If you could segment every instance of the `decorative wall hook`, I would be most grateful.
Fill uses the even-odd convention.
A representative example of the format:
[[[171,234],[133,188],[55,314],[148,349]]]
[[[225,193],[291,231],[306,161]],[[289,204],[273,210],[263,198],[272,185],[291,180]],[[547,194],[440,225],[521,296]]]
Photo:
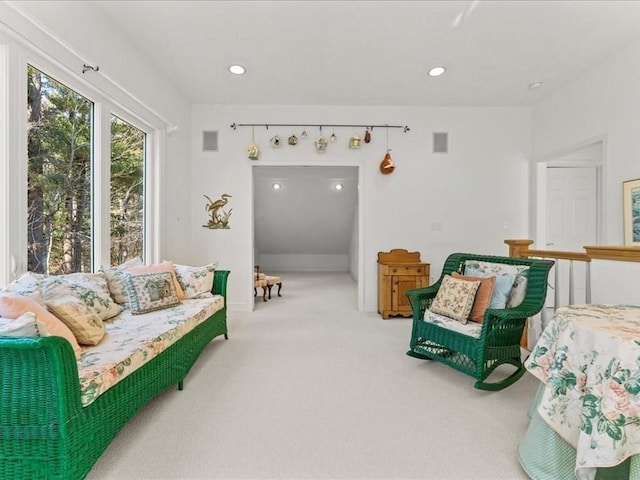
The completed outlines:
[[[83,74],[87,72],[88,71],[93,71],[98,72],[99,70],[99,66],[94,66],[96,67],[87,64],[83,64],[82,74],[83,72]]]

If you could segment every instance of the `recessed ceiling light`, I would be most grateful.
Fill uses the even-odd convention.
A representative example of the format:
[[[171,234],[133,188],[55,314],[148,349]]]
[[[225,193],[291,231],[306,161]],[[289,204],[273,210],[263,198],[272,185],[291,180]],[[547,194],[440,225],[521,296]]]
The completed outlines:
[[[274,190],[278,190],[281,189],[281,184],[277,183],[274,183],[272,186],[272,187]]]
[[[445,67],[439,66],[429,68],[428,75],[432,77],[437,77],[443,75],[446,71]]]
[[[543,84],[543,82],[537,81],[539,82],[534,82],[528,85],[528,88],[534,90],[532,89],[536,89],[542,86]]]
[[[339,183],[337,183],[337,185],[336,183],[334,187],[335,189],[335,190],[339,191],[343,189],[343,184]]]
[[[245,73],[246,71],[245,67],[244,67],[241,65],[232,65],[230,66],[229,67],[229,71],[233,74],[237,75],[241,75]]]

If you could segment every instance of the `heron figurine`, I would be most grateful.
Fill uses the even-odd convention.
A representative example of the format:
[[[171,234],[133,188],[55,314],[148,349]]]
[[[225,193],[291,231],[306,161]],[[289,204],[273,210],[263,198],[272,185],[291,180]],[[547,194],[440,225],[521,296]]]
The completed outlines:
[[[210,218],[208,224],[202,226],[214,229],[229,229],[228,223],[232,208],[228,212],[221,209],[228,203],[228,199],[233,197],[225,193],[221,195],[220,199],[213,201],[206,195],[202,195],[210,202],[205,206],[205,210],[209,212]]]

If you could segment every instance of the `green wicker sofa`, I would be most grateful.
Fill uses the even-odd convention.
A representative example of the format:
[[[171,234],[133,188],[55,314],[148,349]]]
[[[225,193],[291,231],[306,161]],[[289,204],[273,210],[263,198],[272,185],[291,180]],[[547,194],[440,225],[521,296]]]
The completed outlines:
[[[172,385],[177,385],[181,391],[184,379],[201,352],[212,339],[223,334],[227,339],[226,308],[226,296],[228,271],[215,270],[212,292],[225,297],[224,306],[161,353],[111,387],[86,407],[82,407],[76,358],[69,342],[61,337],[23,338],[0,338],[0,480],[66,479],[75,480],[84,478],[118,432],[147,402]]]
[[[522,377],[525,371],[521,358],[520,342],[527,318],[540,312],[546,299],[548,274],[554,262],[550,260],[529,259],[471,254],[467,253],[453,253],[446,260],[439,280],[427,288],[410,290],[406,293],[413,310],[413,324],[409,350],[407,354],[415,358],[437,360],[475,378],[474,388],[493,391],[506,388]],[[425,313],[436,296],[445,276],[457,272],[463,275],[466,261],[475,261],[527,267],[528,281],[522,302],[513,308],[487,309],[482,323],[474,326],[480,332],[477,337],[425,320]],[[517,369],[506,378],[493,382],[486,381],[490,374],[502,364],[510,364]]]

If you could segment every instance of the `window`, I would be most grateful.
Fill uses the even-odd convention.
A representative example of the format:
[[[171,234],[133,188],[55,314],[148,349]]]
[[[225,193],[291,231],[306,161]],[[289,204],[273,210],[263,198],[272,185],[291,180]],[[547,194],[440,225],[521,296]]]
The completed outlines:
[[[111,214],[110,223],[111,227],[110,258],[111,265],[117,265],[131,258],[144,256],[144,182],[145,146],[145,133],[129,123],[115,116],[111,116],[111,171],[110,180]]]
[[[101,129],[94,126],[93,117],[96,110],[93,102],[33,66],[27,66],[27,151],[28,155],[27,188],[27,271],[49,274],[63,274],[77,272],[90,272],[95,265],[107,264],[116,265],[134,257],[145,257],[145,166],[147,135],[143,130],[115,115],[106,114],[106,122],[110,122],[110,163],[97,161],[100,152],[94,157],[94,130],[99,133]],[[96,211],[93,199],[110,198],[108,210]],[[103,254],[99,245],[108,245]]]
[[[93,246],[92,229],[92,160],[93,148],[92,131],[93,103],[79,94],[35,68],[28,65],[27,86],[27,150],[28,154],[27,193],[27,270],[39,273],[53,274],[91,271]]]

